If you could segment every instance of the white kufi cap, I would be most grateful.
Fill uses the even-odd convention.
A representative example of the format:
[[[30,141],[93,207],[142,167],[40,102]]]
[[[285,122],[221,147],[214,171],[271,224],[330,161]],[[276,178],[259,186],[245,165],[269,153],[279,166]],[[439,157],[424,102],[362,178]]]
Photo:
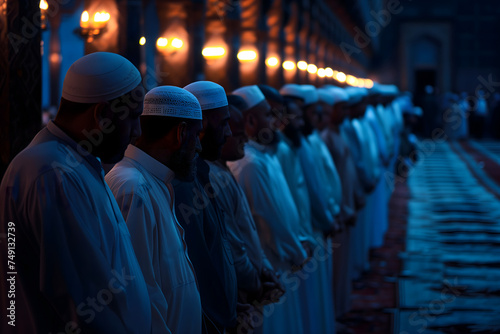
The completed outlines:
[[[232,92],[232,94],[240,96],[244,99],[248,107],[247,111],[263,101],[265,101],[265,97],[262,92],[258,87],[257,85],[252,85],[250,86],[245,86],[237,89]]]
[[[317,90],[319,101],[327,104],[331,106],[335,105],[334,104],[334,98],[329,89],[323,88],[319,88],[321,89],[317,89]]]
[[[304,92],[305,102],[304,100],[304,105],[310,105],[318,102],[319,98],[317,90],[315,86],[311,85],[301,85],[301,87]]]
[[[330,93],[334,101],[333,103],[334,105],[341,102],[348,102],[349,100],[349,96],[345,91],[344,89],[339,87],[333,86],[329,86],[327,89]]]
[[[224,88],[218,84],[210,81],[198,81],[188,85],[183,88],[192,93],[198,100],[201,106],[201,109],[204,110],[213,109],[228,106],[228,102]]]
[[[200,104],[194,95],[186,90],[179,87],[171,86],[160,86],[152,89],[145,95],[144,104],[144,108],[142,116],[150,115],[155,116],[162,116],[202,120],[202,113]]]
[[[296,84],[285,84],[279,91],[279,93],[283,96],[288,96],[297,98],[301,99],[305,101],[305,97],[304,92],[300,85]]]
[[[127,59],[117,54],[106,52],[95,52],[79,59],[73,63],[67,72],[64,80],[62,92],[62,97],[67,100],[79,103],[97,103],[111,100],[126,94],[131,91],[141,83],[141,77],[140,73],[134,65]]]

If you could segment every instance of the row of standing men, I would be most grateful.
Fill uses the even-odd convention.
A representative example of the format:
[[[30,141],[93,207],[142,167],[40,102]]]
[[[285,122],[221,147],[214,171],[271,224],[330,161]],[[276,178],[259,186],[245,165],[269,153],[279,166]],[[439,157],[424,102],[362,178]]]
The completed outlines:
[[[381,245],[387,226],[388,201],[395,179],[394,171],[402,126],[402,114],[412,106],[407,95],[400,95],[396,87],[376,84],[372,89],[287,84],[278,91],[266,85],[241,87],[228,95],[219,84],[202,80],[182,88],[170,86],[156,87],[144,95],[139,72],[123,57],[108,53],[93,53],[75,62],[66,74],[59,113],[11,163],[1,183],[1,232],[8,236],[15,234],[15,242],[9,239],[1,245],[3,273],[14,272],[16,299],[9,298],[12,285],[2,285],[2,309],[7,309],[12,323],[2,324],[2,328],[24,332],[90,332],[179,333],[258,332],[271,333],[335,333],[335,319],[349,310],[351,281],[368,269],[368,249]],[[114,166],[106,175],[101,165]]]

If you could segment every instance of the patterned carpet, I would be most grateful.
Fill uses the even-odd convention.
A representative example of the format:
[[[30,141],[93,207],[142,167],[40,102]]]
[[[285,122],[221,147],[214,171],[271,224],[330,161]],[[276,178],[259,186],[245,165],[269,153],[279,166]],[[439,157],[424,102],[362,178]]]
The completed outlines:
[[[353,308],[341,321],[354,333],[395,333],[399,334],[428,333],[500,333],[500,143],[484,141],[437,143],[428,141],[421,144],[421,162],[410,172],[407,183],[398,183],[390,203],[390,227],[383,247],[373,250],[371,260],[372,270],[353,286]]]

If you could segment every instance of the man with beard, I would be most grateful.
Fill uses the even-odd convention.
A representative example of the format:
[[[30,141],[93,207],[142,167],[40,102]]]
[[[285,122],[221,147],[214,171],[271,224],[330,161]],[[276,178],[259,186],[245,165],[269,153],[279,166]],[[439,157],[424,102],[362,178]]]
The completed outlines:
[[[128,147],[123,160],[117,164],[106,176],[106,181],[110,187],[119,205],[131,235],[133,246],[146,281],[151,302],[153,333],[200,333],[202,326],[202,316],[200,297],[197,286],[195,273],[187,253],[187,248],[184,238],[184,231],[177,221],[173,208],[174,195],[171,183],[174,177],[192,179],[197,153],[201,151],[198,135],[202,129],[202,121],[201,108],[196,98],[190,93],[180,88],[171,86],[161,86],[153,89],[146,94],[141,122],[142,133],[135,144]]]
[[[262,246],[268,259],[281,277],[281,281],[285,284],[286,292],[281,303],[265,307],[264,314],[270,314],[264,320],[264,333],[299,333],[303,332],[302,318],[297,289],[298,278],[290,271],[299,269],[309,257],[301,242],[299,216],[291,193],[276,155],[276,148],[274,144],[277,138],[275,132],[271,128],[271,108],[264,96],[257,86],[245,86],[234,91],[233,94],[243,97],[247,105],[243,113],[245,124],[245,131],[250,139],[249,143],[245,146],[245,156],[240,160],[228,163],[229,168],[246,194],[259,234]]]
[[[229,119],[228,105],[225,91],[220,85],[207,81],[199,81],[190,84],[183,88],[195,95],[202,109],[203,129],[199,136],[202,147],[202,151],[196,165],[196,175],[192,181],[176,178],[173,182],[176,195],[176,215],[186,234],[189,256],[194,266],[198,280],[204,319],[203,333],[218,333],[236,325],[237,289],[237,283],[234,262],[224,222],[224,214],[214,197],[214,189],[210,182],[209,174],[210,168],[205,160],[212,161],[219,159],[223,145],[231,133],[228,123]]]
[[[295,85],[287,85],[282,88],[281,92],[286,95],[285,100],[285,109],[288,114],[287,123],[282,129],[284,134],[283,139],[278,145],[278,155],[287,181],[294,197],[300,215],[303,232],[307,235],[310,249],[315,249],[320,246],[328,248],[323,235],[323,231],[312,225],[311,203],[310,198],[322,198],[328,193],[317,193],[311,194],[311,188],[306,177],[301,160],[300,152],[305,141],[302,132],[305,125],[302,110],[297,103],[303,104],[306,100],[302,87]],[[332,301],[333,297],[332,286],[332,279],[329,267],[332,261],[331,257],[327,255],[326,259],[321,260],[314,258],[311,262],[317,266],[317,270],[306,270],[307,275],[300,290],[304,308],[303,312],[307,315],[305,323],[308,328],[308,332],[316,332],[327,333],[334,332],[334,322],[332,318],[334,313]],[[321,161],[314,157],[310,151],[311,164],[308,168],[313,168],[313,173],[320,173],[319,165]],[[328,182],[324,178],[321,182]],[[288,122],[288,118],[293,119]]]
[[[348,94],[342,88],[331,86],[324,90],[333,97],[333,109],[326,108],[325,111],[328,122],[328,127],[322,131],[321,136],[329,150],[339,173],[339,176],[342,183],[342,202],[339,217],[339,223],[342,230],[334,236],[333,242],[339,246],[334,253],[334,295],[336,316],[340,317],[350,310],[352,263],[350,254],[351,246],[351,231],[356,221],[356,212],[364,206],[364,194],[361,190],[359,185],[355,165],[348,146],[346,142],[340,134],[340,126],[345,118],[349,116],[347,105],[349,98]]]
[[[68,70],[63,84],[61,101],[57,117],[37,134],[29,146],[16,156],[9,166],[1,183],[0,232],[4,236],[0,243],[0,269],[2,273],[17,271],[15,278],[15,312],[18,320],[14,327],[8,326],[6,318],[2,319],[0,332],[39,333],[81,332],[90,333],[142,333],[151,331],[151,307],[146,285],[134,252],[125,223],[114,198],[104,180],[104,173],[101,163],[115,163],[121,160],[130,140],[140,134],[139,117],[142,112],[144,93],[139,72],[134,65],[120,55],[104,52],[96,52],[78,59]],[[0,283],[2,315],[11,305],[7,297],[10,284]],[[15,261],[7,268],[8,247],[12,247],[6,238],[9,233],[9,241],[15,233]]]
[[[236,161],[244,157],[244,146],[248,139],[244,129],[244,119],[240,109],[246,109],[246,102],[238,95],[228,95],[230,114],[230,125],[232,134],[224,145],[220,159],[214,162],[209,161],[210,169],[210,179],[214,188],[217,202],[224,210],[225,222],[234,257],[235,268],[237,276],[240,303],[250,304],[255,307],[250,314],[252,320],[251,324],[240,318],[236,330],[240,333],[245,329],[249,329],[254,326],[254,333],[259,333],[263,322],[262,307],[267,304],[278,301],[280,297],[284,292],[282,287],[274,273],[274,269],[266,257],[262,248],[254,219],[243,189],[237,182],[227,166],[227,161]]]

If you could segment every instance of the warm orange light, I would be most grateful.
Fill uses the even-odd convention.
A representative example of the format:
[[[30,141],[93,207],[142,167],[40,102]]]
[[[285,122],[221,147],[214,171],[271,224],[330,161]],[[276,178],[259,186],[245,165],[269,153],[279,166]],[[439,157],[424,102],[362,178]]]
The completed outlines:
[[[325,71],[325,69],[324,68],[320,68],[317,70],[317,74],[320,78],[324,78],[326,76]]]
[[[61,61],[62,57],[62,56],[56,53],[51,53],[49,57],[49,61],[52,63],[59,63]]]
[[[171,42],[171,46],[177,49],[178,49],[182,48],[183,44],[183,41],[182,40],[178,38],[174,38]]]
[[[291,70],[295,69],[295,63],[292,61],[285,61],[284,63],[283,61],[282,67],[286,70]]]
[[[355,77],[351,75],[347,75],[346,80],[347,83],[352,86],[357,86],[358,84],[358,79]]]
[[[215,59],[220,58],[225,55],[225,49],[222,47],[205,47],[202,51],[202,55],[207,59]]]
[[[338,72],[335,77],[337,81],[341,82],[342,83],[346,81],[346,75],[342,72]]]
[[[307,67],[307,69],[308,73],[309,73],[313,74],[317,72],[317,66],[313,64],[309,64]]]
[[[330,67],[326,67],[328,68],[325,68],[325,76],[328,77],[333,77],[334,73],[334,72]]]
[[[279,61],[278,58],[274,57],[270,57],[266,59],[266,65],[270,67],[274,67],[278,65]]]
[[[168,39],[163,37],[161,37],[157,39],[157,44],[156,42],[157,47],[161,49],[166,47],[168,44]]]
[[[307,70],[308,65],[307,62],[303,61],[299,61],[297,64],[298,69],[301,70]]]
[[[364,79],[358,78],[358,82],[357,86],[361,88],[364,88],[365,86],[365,81]]]
[[[102,11],[104,12],[96,12],[94,15],[94,22],[97,23],[105,23],[109,21],[110,19],[110,14],[106,12]]]
[[[252,61],[256,59],[257,58],[257,54],[255,51],[251,50],[243,50],[238,52],[237,57],[240,61],[244,62],[248,61]]]
[[[366,88],[370,89],[372,88],[374,84],[372,80],[370,79],[365,79],[364,82]]]
[[[142,46],[146,44],[146,38],[143,36],[142,36],[139,41],[139,44]]]
[[[80,26],[83,28],[88,28],[89,24],[89,15],[88,11],[83,11],[81,15],[81,19]]]
[[[48,2],[47,4],[46,0],[40,0],[39,7],[42,10],[47,10],[48,8]]]

